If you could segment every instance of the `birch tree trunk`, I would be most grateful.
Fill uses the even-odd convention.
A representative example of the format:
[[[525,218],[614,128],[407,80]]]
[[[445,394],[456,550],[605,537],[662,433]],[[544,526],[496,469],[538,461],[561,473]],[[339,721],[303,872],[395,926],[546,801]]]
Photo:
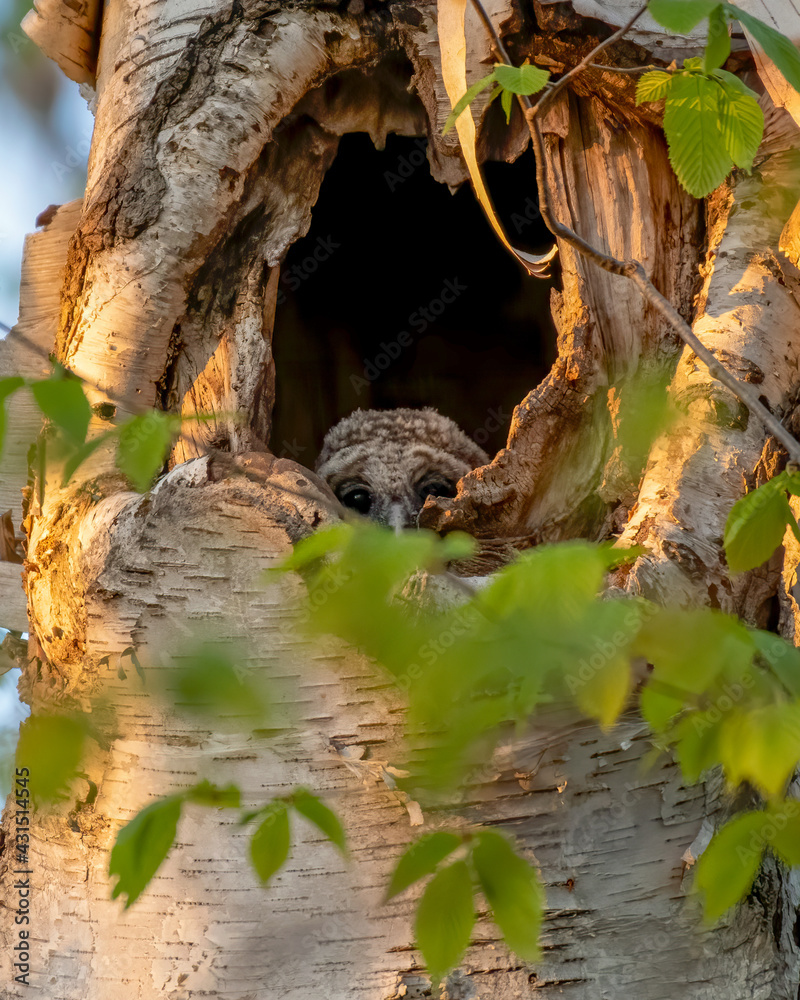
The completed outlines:
[[[295,626],[299,580],[265,586],[260,578],[298,539],[339,518],[337,501],[311,471],[266,450],[275,385],[272,340],[280,264],[289,246],[306,232],[323,177],[347,131],[426,136],[431,175],[453,187],[467,178],[454,136],[440,136],[449,108],[441,78],[433,3],[340,4],[155,0],[97,5],[43,0],[24,27],[70,77],[94,89],[96,122],[86,195],[80,210],[66,206],[27,246],[30,264],[45,258],[64,276],[60,303],[42,297],[34,266],[20,312],[23,332],[85,380],[95,407],[92,430],[149,407],[217,415],[181,438],[157,487],[144,496],[132,493],[115,470],[113,451],[100,449],[65,490],[55,482],[26,501],[26,589],[33,645],[20,690],[35,714],[51,707],[92,707],[101,692],[115,705],[114,728],[93,743],[83,774],[54,812],[34,811],[30,828],[30,985],[62,1000],[314,997],[378,1000],[431,994],[412,936],[409,899],[381,903],[389,871],[420,817],[394,786],[391,769],[400,756],[402,698],[372,665],[336,646],[311,647]],[[475,570],[486,572],[536,540],[613,537],[648,546],[649,553],[613,581],[618,588],[667,602],[713,604],[761,625],[776,621],[795,636],[797,546],[764,570],[731,582],[720,552],[723,523],[732,502],[780,459],[761,430],[674,339],[633,288],[561,247],[562,288],[552,296],[559,355],[548,378],[519,403],[505,449],[485,468],[466,476],[454,501],[428,501],[423,519],[440,532],[464,527],[482,540]],[[548,997],[736,1000],[796,998],[800,976],[795,879],[768,861],[748,901],[718,928],[704,931],[687,895],[691,863],[731,805],[715,780],[686,789],[673,762],[642,772],[651,737],[634,710],[610,733],[554,711],[537,719],[528,737],[500,749],[454,811],[424,813],[424,830],[455,824],[503,824],[540,868],[549,899],[541,963],[523,965],[481,919],[464,963],[447,981],[449,998]],[[630,76],[591,70],[553,107],[544,123],[549,182],[559,218],[616,256],[638,258],[657,285],[728,365],[760,388],[773,411],[789,413],[796,395],[800,340],[796,316],[798,216],[781,231],[798,197],[796,126],[774,86],[761,89],[769,127],[754,175],[735,177],[702,206],[682,192],[672,174],[655,113],[635,106]],[[111,897],[108,854],[120,827],[153,798],[203,779],[238,783],[251,806],[302,783],[319,792],[342,815],[353,850],[347,866],[308,828],[299,829],[292,861],[265,892],[248,866],[245,834],[214,812],[188,808],[175,849],[143,897],[127,912]],[[276,704],[267,730],[241,731],[185,721],[143,684],[136,663],[168,683],[172,660],[199,639],[245,643],[243,657],[269,677]],[[628,16],[625,3],[521,4],[495,0],[489,11],[518,59],[567,69]],[[654,445],[642,482],[615,436],[614,389],[665,373],[686,416]],[[11,799],[3,815],[1,938],[8,957],[18,940],[20,810]],[[622,66],[698,54],[697,38],[666,39],[647,23],[606,54]],[[489,46],[477,18],[467,13],[469,82],[483,74]],[[3,372],[41,367],[12,332],[0,353]],[[518,125],[496,146],[482,133],[480,155],[517,156],[526,139]],[[9,501],[16,505],[26,473],[22,462]],[[27,995],[13,973],[3,995]]]

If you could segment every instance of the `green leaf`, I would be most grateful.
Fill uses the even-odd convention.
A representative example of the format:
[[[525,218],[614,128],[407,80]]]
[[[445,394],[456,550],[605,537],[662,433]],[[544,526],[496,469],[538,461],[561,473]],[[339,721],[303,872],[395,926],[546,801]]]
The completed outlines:
[[[800,473],[794,472],[790,473],[785,471],[777,476],[776,479],[780,479],[784,487],[791,495],[800,496]]]
[[[291,798],[292,804],[297,811],[319,829],[339,850],[343,855],[347,855],[346,836],[342,825],[337,815],[316,796],[303,787],[294,791]]]
[[[708,73],[722,66],[730,55],[731,45],[727,19],[721,3],[710,12],[709,20],[708,38],[704,54],[703,67],[704,71]]]
[[[648,7],[650,13],[656,21],[671,32],[679,34],[685,34],[691,31],[697,24],[711,13],[719,4],[719,0],[650,0]]]
[[[492,910],[494,921],[500,929],[507,944],[521,958],[532,962],[540,956],[538,943],[544,900],[542,888],[536,870],[516,853],[506,838],[492,831],[482,831],[477,837],[472,853],[472,859],[484,894]]]
[[[32,793],[37,801],[46,802],[64,798],[67,787],[77,773],[83,756],[88,727],[84,718],[77,716],[55,715],[33,715],[22,723],[16,754],[17,765],[21,767],[28,767],[36,778]]]
[[[800,700],[800,649],[774,633],[758,630],[752,630],[751,635],[758,649],[760,657],[766,662],[772,673],[781,683],[787,692],[795,698]]]
[[[109,875],[119,875],[119,879],[112,892],[112,899],[126,893],[125,909],[129,908],[141,894],[153,877],[174,843],[183,800],[182,795],[173,795],[156,801],[141,811],[125,826],[120,830],[110,856]]]
[[[642,75],[637,85],[635,98],[637,105],[646,102],[656,101],[666,97],[672,82],[672,74],[667,72],[657,70],[648,72]]]
[[[506,116],[506,123],[509,124],[512,110],[513,100],[513,91],[503,88],[501,98],[501,104]]]
[[[74,450],[65,461],[62,473],[62,485],[66,486],[80,465],[89,457],[105,442],[110,438],[114,436],[115,431],[106,431],[93,438]]]
[[[340,551],[352,537],[356,529],[353,525],[343,523],[317,531],[310,535],[299,540],[294,546],[293,552],[276,568],[268,573],[283,573],[303,569],[336,551]]]
[[[468,946],[475,920],[472,887],[469,871],[465,862],[460,861],[446,867],[437,873],[427,887],[418,906],[415,923],[416,939],[434,984],[438,984],[460,961]]]
[[[497,84],[491,92],[487,101],[487,106],[494,102],[495,99],[499,97],[504,93],[503,88],[498,85]]]
[[[681,184],[694,197],[704,197],[719,186],[731,170],[733,162],[726,150],[719,124],[720,112],[719,102],[720,88],[717,81],[694,73],[683,72],[674,75],[671,88],[666,99],[664,118],[664,129],[668,144],[670,161]]]
[[[773,61],[788,82],[795,90],[800,91],[800,53],[795,45],[785,36],[764,22],[729,3],[725,3],[724,8],[729,17],[737,19],[750,32],[769,58]]]
[[[722,827],[715,835],[696,863],[695,888],[704,894],[704,907],[706,918],[710,921],[714,921],[747,895],[758,871],[766,844],[763,834],[763,830],[767,817],[764,812],[758,811],[739,816]]]
[[[675,743],[677,756],[685,779],[692,783],[698,781],[702,774],[718,765],[720,757],[719,743],[720,713],[716,708],[709,711],[692,711],[679,721],[670,735],[671,741]]]
[[[454,125],[459,116],[480,93],[495,80],[495,71],[470,86],[453,108],[445,123],[442,134],[446,135]]]
[[[597,719],[604,730],[611,728],[617,720],[624,707],[631,689],[631,668],[629,660],[623,655],[610,660],[594,672],[591,678],[576,691],[576,699],[579,707],[588,715]]]
[[[733,618],[709,609],[681,610],[661,610],[643,625],[636,640],[636,649],[654,665],[648,686],[657,692],[690,705],[722,677],[735,681],[739,679],[749,667],[755,653],[755,645],[748,631]]]
[[[648,612],[647,602],[631,600],[608,600],[595,602],[586,609],[579,627],[587,642],[575,664],[560,672],[567,688],[574,697],[580,709],[591,717],[597,718],[604,729],[612,726],[623,709],[631,688],[631,646],[636,638],[643,618]],[[567,647],[567,639],[562,642]]]
[[[784,493],[783,481],[777,477],[738,500],[731,510],[726,523],[724,535],[724,544],[727,561],[732,572],[737,573],[755,568],[770,558],[782,541],[791,511]]]
[[[266,817],[253,835],[250,844],[250,854],[252,863],[261,882],[266,885],[272,877],[283,865],[288,858],[290,846],[290,830],[287,804],[283,801],[275,801],[262,813]]]
[[[236,651],[228,645],[216,646],[206,644],[177,658],[174,671],[164,672],[163,678],[178,708],[213,717],[221,721],[232,721],[239,730],[248,721],[263,720],[269,710],[269,700],[261,677],[254,672],[236,667]]]
[[[424,836],[411,845],[400,858],[392,875],[385,899],[390,899],[402,892],[416,881],[433,873],[441,861],[459,847],[463,839],[456,834],[444,831],[439,831]]]
[[[447,533],[441,541],[441,559],[443,563],[469,557],[477,551],[478,545],[474,537],[462,531],[454,531]]]
[[[24,384],[24,378],[17,376],[14,376],[0,379],[0,455],[2,455],[7,418],[5,403],[6,398],[12,394]]]
[[[800,702],[784,703],[737,709],[726,716],[721,726],[720,741],[720,757],[728,780],[732,784],[748,781],[765,795],[774,797],[783,792],[800,759]]]
[[[241,791],[237,785],[232,784],[222,787],[213,784],[207,780],[199,783],[183,793],[185,800],[202,805],[220,808],[241,808]]]
[[[155,476],[165,463],[174,436],[179,431],[181,420],[179,416],[158,411],[152,411],[146,414],[135,416],[119,426],[119,444],[116,465],[139,492],[146,492],[150,487]]]
[[[740,89],[730,88],[721,84],[719,101],[720,113],[720,127],[727,152],[738,167],[747,170],[752,169],[754,159],[760,145],[764,129],[764,117],[755,95],[751,93],[743,93]]]
[[[642,691],[640,698],[640,709],[649,726],[657,733],[665,731],[668,727],[669,723],[684,707],[684,699],[659,689],[658,685],[651,681]]]
[[[63,369],[58,371],[49,379],[32,383],[31,390],[35,400],[41,411],[63,434],[67,441],[76,446],[84,444],[92,412],[81,382],[77,379],[63,373]]]
[[[770,808],[767,813],[767,823],[765,827],[765,833],[772,848],[787,865],[794,866],[800,865],[800,818],[797,814],[800,806],[796,800],[788,800],[778,805]]]
[[[541,90],[549,81],[550,73],[535,66],[526,64],[518,67],[499,64],[495,66],[494,75],[496,80],[505,90],[515,94],[529,96]]]

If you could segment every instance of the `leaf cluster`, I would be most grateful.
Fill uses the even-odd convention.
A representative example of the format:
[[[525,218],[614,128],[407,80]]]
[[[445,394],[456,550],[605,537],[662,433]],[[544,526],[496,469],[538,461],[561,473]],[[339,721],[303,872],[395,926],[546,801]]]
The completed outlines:
[[[534,961],[539,957],[538,940],[544,904],[544,893],[536,870],[516,852],[507,839],[495,831],[484,830],[473,833],[438,831],[421,837],[403,853],[392,875],[386,897],[391,899],[415,883],[432,875],[419,901],[415,924],[417,941],[435,986],[459,963],[469,943],[475,920],[475,893],[482,893],[492,913],[492,917],[510,948],[523,960]],[[443,867],[443,862],[456,852],[462,855]]]
[[[93,410],[80,379],[57,363],[48,379],[32,380],[16,376],[0,379],[0,458],[2,454],[8,418],[6,401],[19,390],[27,389],[49,426],[49,433],[40,437],[37,447],[39,472],[43,480],[47,455],[61,465],[62,485],[66,485],[82,463],[105,443],[116,442],[116,466],[138,492],[146,492],[164,464],[171,448],[181,429],[182,418],[178,415],[155,410],[133,416],[108,429],[88,438]]]
[[[800,53],[789,39],[761,20],[731,4],[712,0],[650,0],[648,11],[669,31],[686,34],[707,18],[708,36],[703,57],[686,59],[681,69],[657,70],[643,73],[636,90],[637,104],[665,100],[663,125],[668,144],[670,161],[681,185],[693,196],[701,199],[718,187],[735,166],[750,171],[764,132],[764,118],[756,94],[734,74],[722,68],[731,52],[729,23],[736,19],[749,31],[794,89],[800,91]],[[550,75],[546,70],[526,64],[519,67],[497,64],[492,72],[473,84],[456,103],[442,130],[446,134],[466,108],[488,87],[494,85],[489,102],[499,96],[509,122],[514,95],[532,95],[547,86]]]
[[[682,69],[674,72],[656,71],[645,73],[637,86],[636,103],[665,100],[663,125],[668,144],[670,161],[681,184],[695,197],[705,197],[722,182],[734,166],[750,171],[764,132],[764,117],[758,102],[758,95],[747,87],[738,77],[722,68],[731,52],[729,22],[736,19],[749,31],[792,86],[800,91],[800,54],[791,42],[769,25],[731,4],[704,0],[650,0],[648,8],[653,17],[669,31],[687,33],[704,19],[708,19],[708,37],[703,58],[686,59]]]
[[[488,758],[495,743],[511,727],[527,725],[538,707],[571,698],[578,710],[608,729],[633,699],[633,663],[646,661],[651,667],[639,694],[640,709],[660,747],[673,749],[687,781],[695,782],[712,768],[721,768],[731,789],[745,782],[770,802],[770,809],[786,809],[786,789],[800,758],[800,651],[774,634],[747,629],[734,618],[710,609],[665,609],[640,599],[603,599],[604,575],[616,562],[638,556],[583,542],[539,546],[504,569],[462,606],[420,614],[410,613],[404,587],[411,573],[444,564],[456,543],[421,532],[398,536],[378,527],[346,525],[299,544],[286,566],[305,570],[308,585],[310,621],[315,630],[337,634],[383,664],[408,695],[408,728],[414,750],[409,785],[417,796],[447,791]],[[707,912],[715,913],[726,887],[700,882],[706,893]]]
[[[235,784],[222,787],[203,781],[181,792],[158,799],[139,812],[118,833],[109,861],[109,874],[119,876],[111,898],[126,895],[125,909],[135,902],[152,879],[174,845],[179,820],[185,803],[193,803],[218,809],[241,809],[241,791]],[[243,813],[239,819],[242,826],[256,820],[260,821],[250,840],[250,858],[257,876],[265,886],[287,860],[291,850],[290,811],[295,812],[313,825],[345,855],[347,851],[345,834],[337,815],[316,796],[306,789],[298,788],[287,795],[273,800],[258,810]]]
[[[743,497],[732,508],[727,520],[724,535],[724,544],[727,562],[732,572],[736,573],[753,569],[763,564],[781,544],[788,526],[800,542],[800,530],[785,494],[800,496],[800,473],[786,470]]]

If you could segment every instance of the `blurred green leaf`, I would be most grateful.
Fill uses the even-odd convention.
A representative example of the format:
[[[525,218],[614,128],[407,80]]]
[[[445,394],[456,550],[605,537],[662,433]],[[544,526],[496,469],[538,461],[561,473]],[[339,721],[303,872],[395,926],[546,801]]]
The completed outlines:
[[[797,48],[787,37],[754,16],[729,3],[723,4],[728,17],[737,19],[752,35],[789,83],[796,91],[800,91],[800,53]]]
[[[475,919],[471,878],[466,863],[462,861],[445,867],[436,874],[427,886],[418,906],[415,924],[417,942],[434,984],[438,984],[460,961],[468,946]]]
[[[719,4],[719,0],[650,0],[648,7],[650,13],[657,22],[673,33],[684,34],[689,32],[715,9]]]
[[[646,603],[633,600],[606,600],[592,603],[585,611],[581,619],[579,636],[586,644],[581,657],[576,656],[574,665],[565,666],[561,671],[567,687],[581,710],[589,716],[598,719],[602,727],[607,729],[614,724],[624,707],[631,690],[631,648],[641,626],[647,607]]]
[[[241,808],[241,791],[237,785],[231,784],[223,787],[215,785],[206,780],[199,783],[184,793],[185,800],[202,805],[220,808]]]
[[[704,908],[706,919],[714,921],[747,895],[758,871],[766,844],[763,831],[767,817],[764,812],[758,811],[742,815],[727,823],[715,834],[710,843],[697,862],[694,887],[704,895]]]
[[[482,890],[492,910],[494,920],[500,929],[507,944],[521,958],[528,961],[536,961],[540,954],[538,942],[545,896],[535,869],[516,853],[506,838],[492,831],[482,831],[476,836],[472,856]]]
[[[786,483],[786,474],[780,474],[757,489],[747,494],[734,504],[727,519],[724,535],[724,544],[727,561],[732,572],[737,573],[755,568],[767,560],[782,542],[787,524],[793,517],[785,495]]]
[[[800,804],[795,800],[788,800],[767,810],[765,832],[768,836],[770,846],[787,865],[795,866],[800,865],[800,817],[798,811]]]
[[[172,688],[178,707],[220,719],[230,719],[240,726],[248,719],[247,725],[252,725],[252,720],[263,720],[269,712],[269,701],[265,686],[254,672],[239,668],[237,664],[238,654],[230,645],[217,645],[205,644],[192,651],[188,651],[176,659],[176,668],[165,675],[165,680]]]
[[[285,559],[281,564],[269,573],[282,573],[304,569],[332,553],[341,551],[352,537],[355,529],[351,524],[342,523],[331,527],[327,527],[299,540],[294,546],[292,554]]]
[[[88,458],[103,444],[114,436],[114,431],[106,431],[86,442],[72,451],[65,460],[62,473],[62,485],[66,486],[80,465]]]
[[[773,675],[777,677],[787,692],[795,698],[800,700],[800,649],[781,637],[773,633],[760,630],[752,630],[750,634],[758,650],[760,657],[765,661]]]
[[[462,837],[446,831],[438,831],[421,837],[407,849],[400,858],[393,872],[387,892],[387,900],[402,892],[416,881],[433,873],[441,862],[462,844]]]
[[[668,728],[670,721],[684,708],[684,699],[660,688],[651,681],[642,691],[640,697],[640,709],[643,716],[655,733],[662,733]]]
[[[32,784],[32,795],[36,801],[46,802],[65,797],[67,787],[77,773],[83,756],[88,728],[84,717],[61,715],[33,715],[22,723],[16,756],[18,766],[29,768],[35,780]]]
[[[721,726],[720,739],[720,758],[729,782],[734,785],[746,780],[767,796],[776,796],[782,793],[800,761],[800,703],[784,703],[770,705],[738,708],[727,714]]]
[[[705,48],[703,65],[704,71],[708,73],[722,66],[730,55],[731,45],[727,18],[722,4],[718,4],[710,13],[707,44]]]
[[[347,848],[345,832],[337,815],[315,795],[303,787],[292,792],[291,801],[296,811],[317,827],[339,850],[343,855],[347,856]]]
[[[84,392],[82,383],[61,369],[55,372],[49,379],[31,383],[32,394],[41,412],[61,431],[68,442],[76,447],[84,443],[92,413],[90,404]]]
[[[109,875],[118,875],[119,879],[112,892],[112,899],[122,894],[127,895],[125,909],[129,908],[142,893],[173,846],[183,801],[183,795],[173,795],[158,800],[139,812],[134,818],[120,830],[110,856]]]
[[[250,856],[256,872],[262,883],[266,885],[277,871],[283,866],[289,856],[290,844],[290,829],[287,803],[277,799],[263,811],[264,819],[251,838],[250,847]]]
[[[0,379],[0,456],[2,456],[7,421],[6,400],[10,395],[24,385],[24,379],[18,376],[13,376]]]
[[[679,721],[670,735],[670,741],[675,744],[677,756],[685,779],[691,783],[697,782],[705,772],[717,766],[720,758],[719,741],[721,714],[719,710],[715,708],[708,711],[692,711]],[[669,717],[661,725],[666,725]]]
[[[658,692],[691,704],[721,676],[736,680],[749,668],[755,653],[755,645],[747,630],[733,618],[709,609],[681,610],[662,609],[643,624],[634,646],[654,666],[649,684]]]
[[[155,411],[131,418],[119,426],[119,443],[116,465],[138,492],[146,492],[152,484],[153,480],[165,463],[174,437],[178,434],[181,424],[181,416]]]

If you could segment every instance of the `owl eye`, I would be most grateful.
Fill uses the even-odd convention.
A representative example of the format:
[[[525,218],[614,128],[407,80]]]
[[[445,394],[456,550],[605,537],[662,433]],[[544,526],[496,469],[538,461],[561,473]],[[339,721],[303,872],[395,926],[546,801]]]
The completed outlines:
[[[372,504],[372,495],[365,487],[350,487],[342,491],[339,498],[343,505],[364,514],[368,513]]]
[[[455,497],[457,491],[455,482],[449,479],[442,478],[427,481],[421,484],[418,488],[419,495],[424,499],[429,496],[437,497],[450,498]]]

